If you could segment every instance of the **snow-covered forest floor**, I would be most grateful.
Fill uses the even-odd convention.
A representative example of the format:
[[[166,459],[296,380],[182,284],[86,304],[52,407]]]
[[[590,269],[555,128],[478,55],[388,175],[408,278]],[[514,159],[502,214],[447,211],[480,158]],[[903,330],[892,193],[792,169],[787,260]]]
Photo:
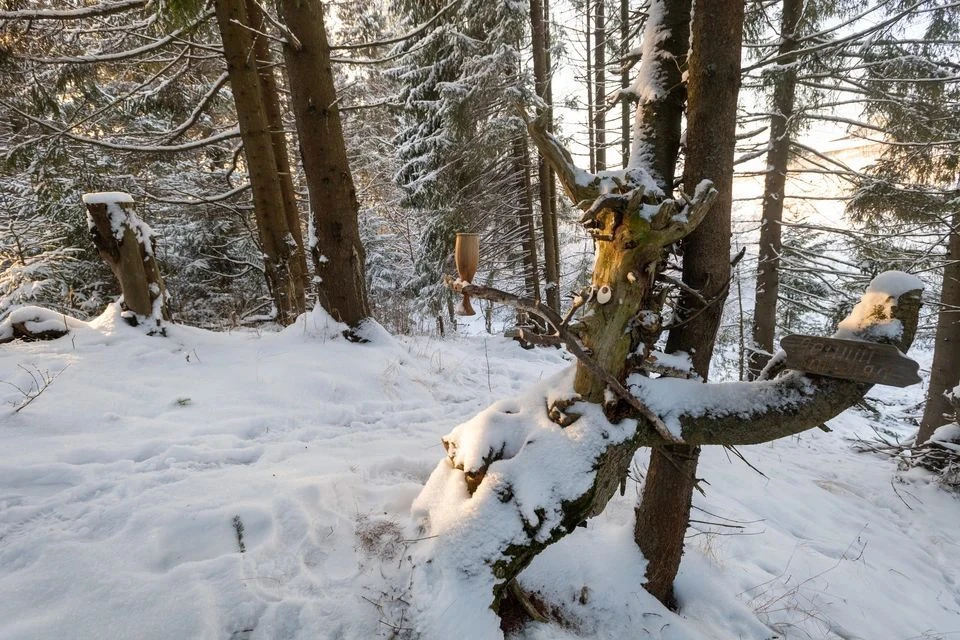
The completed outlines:
[[[450,338],[392,337],[375,326],[367,329],[368,344],[348,343],[322,311],[309,314],[280,333],[218,333],[172,325],[167,338],[149,337],[120,322],[112,309],[60,340],[0,346],[0,381],[0,397],[0,640],[119,638],[264,640],[405,637],[409,576],[409,506],[443,453],[439,438],[482,408],[570,365],[559,350],[524,350],[500,336]],[[871,437],[873,426],[908,438],[923,390],[919,386],[902,390],[876,386],[868,398],[880,416],[851,410],[830,423],[831,430],[740,450],[765,477],[719,447],[706,450],[700,468],[706,494],[694,496],[694,523],[677,583],[680,614],[670,613],[641,588],[644,560],[631,539],[636,483],[586,527],[548,550],[523,574],[522,584],[563,616],[568,626],[530,624],[522,638],[658,638],[671,639],[860,638],[869,640],[960,637],[960,499],[936,487],[918,470],[901,479],[892,460],[852,451],[852,436]],[[36,388],[57,376],[32,403],[14,412]],[[911,353],[927,368],[930,355]]]

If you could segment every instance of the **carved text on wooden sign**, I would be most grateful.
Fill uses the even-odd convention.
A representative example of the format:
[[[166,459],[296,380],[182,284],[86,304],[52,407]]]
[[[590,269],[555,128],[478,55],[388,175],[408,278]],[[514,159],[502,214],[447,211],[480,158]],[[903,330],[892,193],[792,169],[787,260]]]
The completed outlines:
[[[867,383],[904,387],[920,382],[918,363],[906,357],[893,345],[842,339],[800,335],[790,335],[781,339],[781,346],[786,353],[785,367],[814,374]]]

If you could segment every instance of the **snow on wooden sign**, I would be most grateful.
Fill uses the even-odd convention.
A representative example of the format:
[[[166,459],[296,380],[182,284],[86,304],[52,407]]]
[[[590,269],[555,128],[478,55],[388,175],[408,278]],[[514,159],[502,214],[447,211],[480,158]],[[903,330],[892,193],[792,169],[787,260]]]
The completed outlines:
[[[842,339],[800,335],[788,335],[781,340],[781,346],[786,353],[786,367],[814,374],[867,383],[904,387],[920,382],[918,363],[905,356],[893,345]]]

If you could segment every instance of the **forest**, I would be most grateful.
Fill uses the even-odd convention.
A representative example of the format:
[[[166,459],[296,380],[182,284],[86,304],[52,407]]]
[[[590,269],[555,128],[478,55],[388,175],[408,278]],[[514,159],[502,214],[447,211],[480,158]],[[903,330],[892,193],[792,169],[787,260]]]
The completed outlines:
[[[960,638],[960,163],[960,3],[945,0],[0,0],[0,640],[91,638],[531,640],[589,638],[926,640]]]

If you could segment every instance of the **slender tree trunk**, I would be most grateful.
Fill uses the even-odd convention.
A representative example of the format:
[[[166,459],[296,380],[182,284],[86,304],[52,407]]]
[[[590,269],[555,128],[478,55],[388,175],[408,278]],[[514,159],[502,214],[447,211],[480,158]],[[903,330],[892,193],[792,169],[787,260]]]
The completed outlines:
[[[284,215],[289,232],[296,245],[296,253],[290,260],[291,276],[295,289],[295,294],[298,300],[305,299],[308,276],[301,223],[289,157],[285,127],[283,120],[276,77],[273,68],[273,59],[266,36],[253,35],[255,53],[261,84],[261,93],[272,141],[284,206]],[[246,7],[251,28],[255,31],[266,32],[262,12],[254,0],[246,0]]]
[[[602,171],[606,169],[606,134],[605,83],[605,53],[606,43],[605,0],[596,0],[595,8],[594,39],[594,67],[595,77],[594,88],[595,92],[594,107],[594,123],[596,147],[596,171]]]
[[[927,441],[936,429],[949,421],[946,416],[954,410],[945,395],[960,383],[960,212],[956,212],[953,217],[948,246],[947,265],[944,269],[934,355],[924,414],[916,441],[918,445]]]
[[[525,136],[518,136],[514,142],[514,168],[516,179],[516,192],[520,197],[518,212],[519,224],[522,229],[522,248],[524,269],[525,291],[527,296],[535,300],[540,301],[539,278],[535,221],[533,207],[532,185],[529,152]]]
[[[300,45],[287,41],[284,46],[284,54],[290,85],[291,97],[300,144],[300,149],[309,196],[315,237],[310,239],[310,249],[317,277],[319,301],[333,317],[354,327],[370,315],[366,291],[364,249],[360,240],[358,221],[359,206],[347,157],[323,17],[323,7],[318,0],[281,0],[283,20]]]
[[[752,338],[753,343],[749,361],[751,378],[756,378],[769,360],[773,350],[776,327],[776,313],[779,288],[779,266],[782,250],[781,229],[785,192],[785,185],[791,140],[790,135],[790,122],[793,117],[797,76],[796,71],[792,65],[798,45],[796,34],[803,11],[804,0],[784,0],[780,25],[781,39],[778,52],[781,59],[779,76],[775,80],[766,176],[762,208],[757,279]]]
[[[591,174],[596,171],[596,148],[594,121],[593,71],[593,54],[591,46],[591,7],[590,0],[587,0],[585,4],[585,53],[586,59],[585,72],[587,99],[587,118],[589,161]],[[603,0],[593,0],[598,3]]]
[[[707,379],[716,336],[722,316],[729,280],[733,165],[735,141],[737,100],[740,80],[740,51],[744,6],[740,0],[715,1],[695,4],[692,30],[691,57],[688,63],[688,91],[687,140],[683,180],[686,190],[691,191],[701,179],[713,180],[718,196],[704,222],[681,242],[683,250],[683,281],[712,303],[705,309],[692,295],[684,294],[680,300],[680,326],[670,331],[667,342],[667,352],[685,351],[691,354],[694,369],[703,379]],[[700,447],[684,445],[669,445],[652,451],[641,502],[636,511],[635,538],[648,561],[645,588],[667,606],[674,606],[673,585],[680,563],[695,482]]]
[[[552,65],[551,42],[550,0],[543,0],[543,16],[545,44],[545,65],[547,76],[545,92],[545,101],[550,111],[550,117],[547,123],[548,132],[554,133],[552,80],[553,67]],[[558,216],[557,212],[558,206],[555,173],[553,168],[548,165],[549,175],[548,183],[550,195],[550,205],[552,229],[554,244],[554,254],[557,260],[558,282],[559,282],[561,252],[560,248]],[[561,295],[558,290],[558,300]]]
[[[626,100],[621,100],[621,144],[622,164],[624,168],[628,167],[630,156],[630,103]],[[625,59],[627,54],[630,50],[629,43],[629,0],[620,0],[620,43],[621,57]],[[630,87],[630,77],[625,62],[621,74],[621,88],[625,90]]]
[[[551,170],[542,155],[538,153],[538,175],[544,250],[544,273],[546,282],[545,291],[547,304],[555,310],[559,310],[559,261],[557,251],[557,227],[553,209],[551,185],[553,179]],[[538,118],[544,118],[548,131],[551,127],[552,116],[551,106],[548,102],[548,81],[546,30],[543,0],[530,0],[530,6],[535,88],[536,93],[546,104],[545,109],[538,108]]]
[[[277,310],[277,322],[289,324],[304,310],[305,302],[302,295],[302,284],[297,283],[297,245],[287,221],[284,192],[280,181],[271,128],[263,96],[263,89],[253,53],[255,48],[251,32],[245,25],[251,24],[243,0],[215,0],[216,17],[223,45],[253,196],[254,208],[261,248],[264,258],[266,279]]]
[[[656,96],[643,99],[637,109],[631,151],[630,166],[649,167],[658,184],[668,196],[672,193],[676,165],[682,130],[682,116],[686,98],[686,91],[682,78],[682,70],[686,65],[686,57],[689,47],[689,24],[691,0],[663,0],[664,10],[662,25],[670,34],[663,44],[663,55],[652,64],[651,74],[654,78],[653,83],[662,89]],[[643,37],[654,36],[648,23]]]

